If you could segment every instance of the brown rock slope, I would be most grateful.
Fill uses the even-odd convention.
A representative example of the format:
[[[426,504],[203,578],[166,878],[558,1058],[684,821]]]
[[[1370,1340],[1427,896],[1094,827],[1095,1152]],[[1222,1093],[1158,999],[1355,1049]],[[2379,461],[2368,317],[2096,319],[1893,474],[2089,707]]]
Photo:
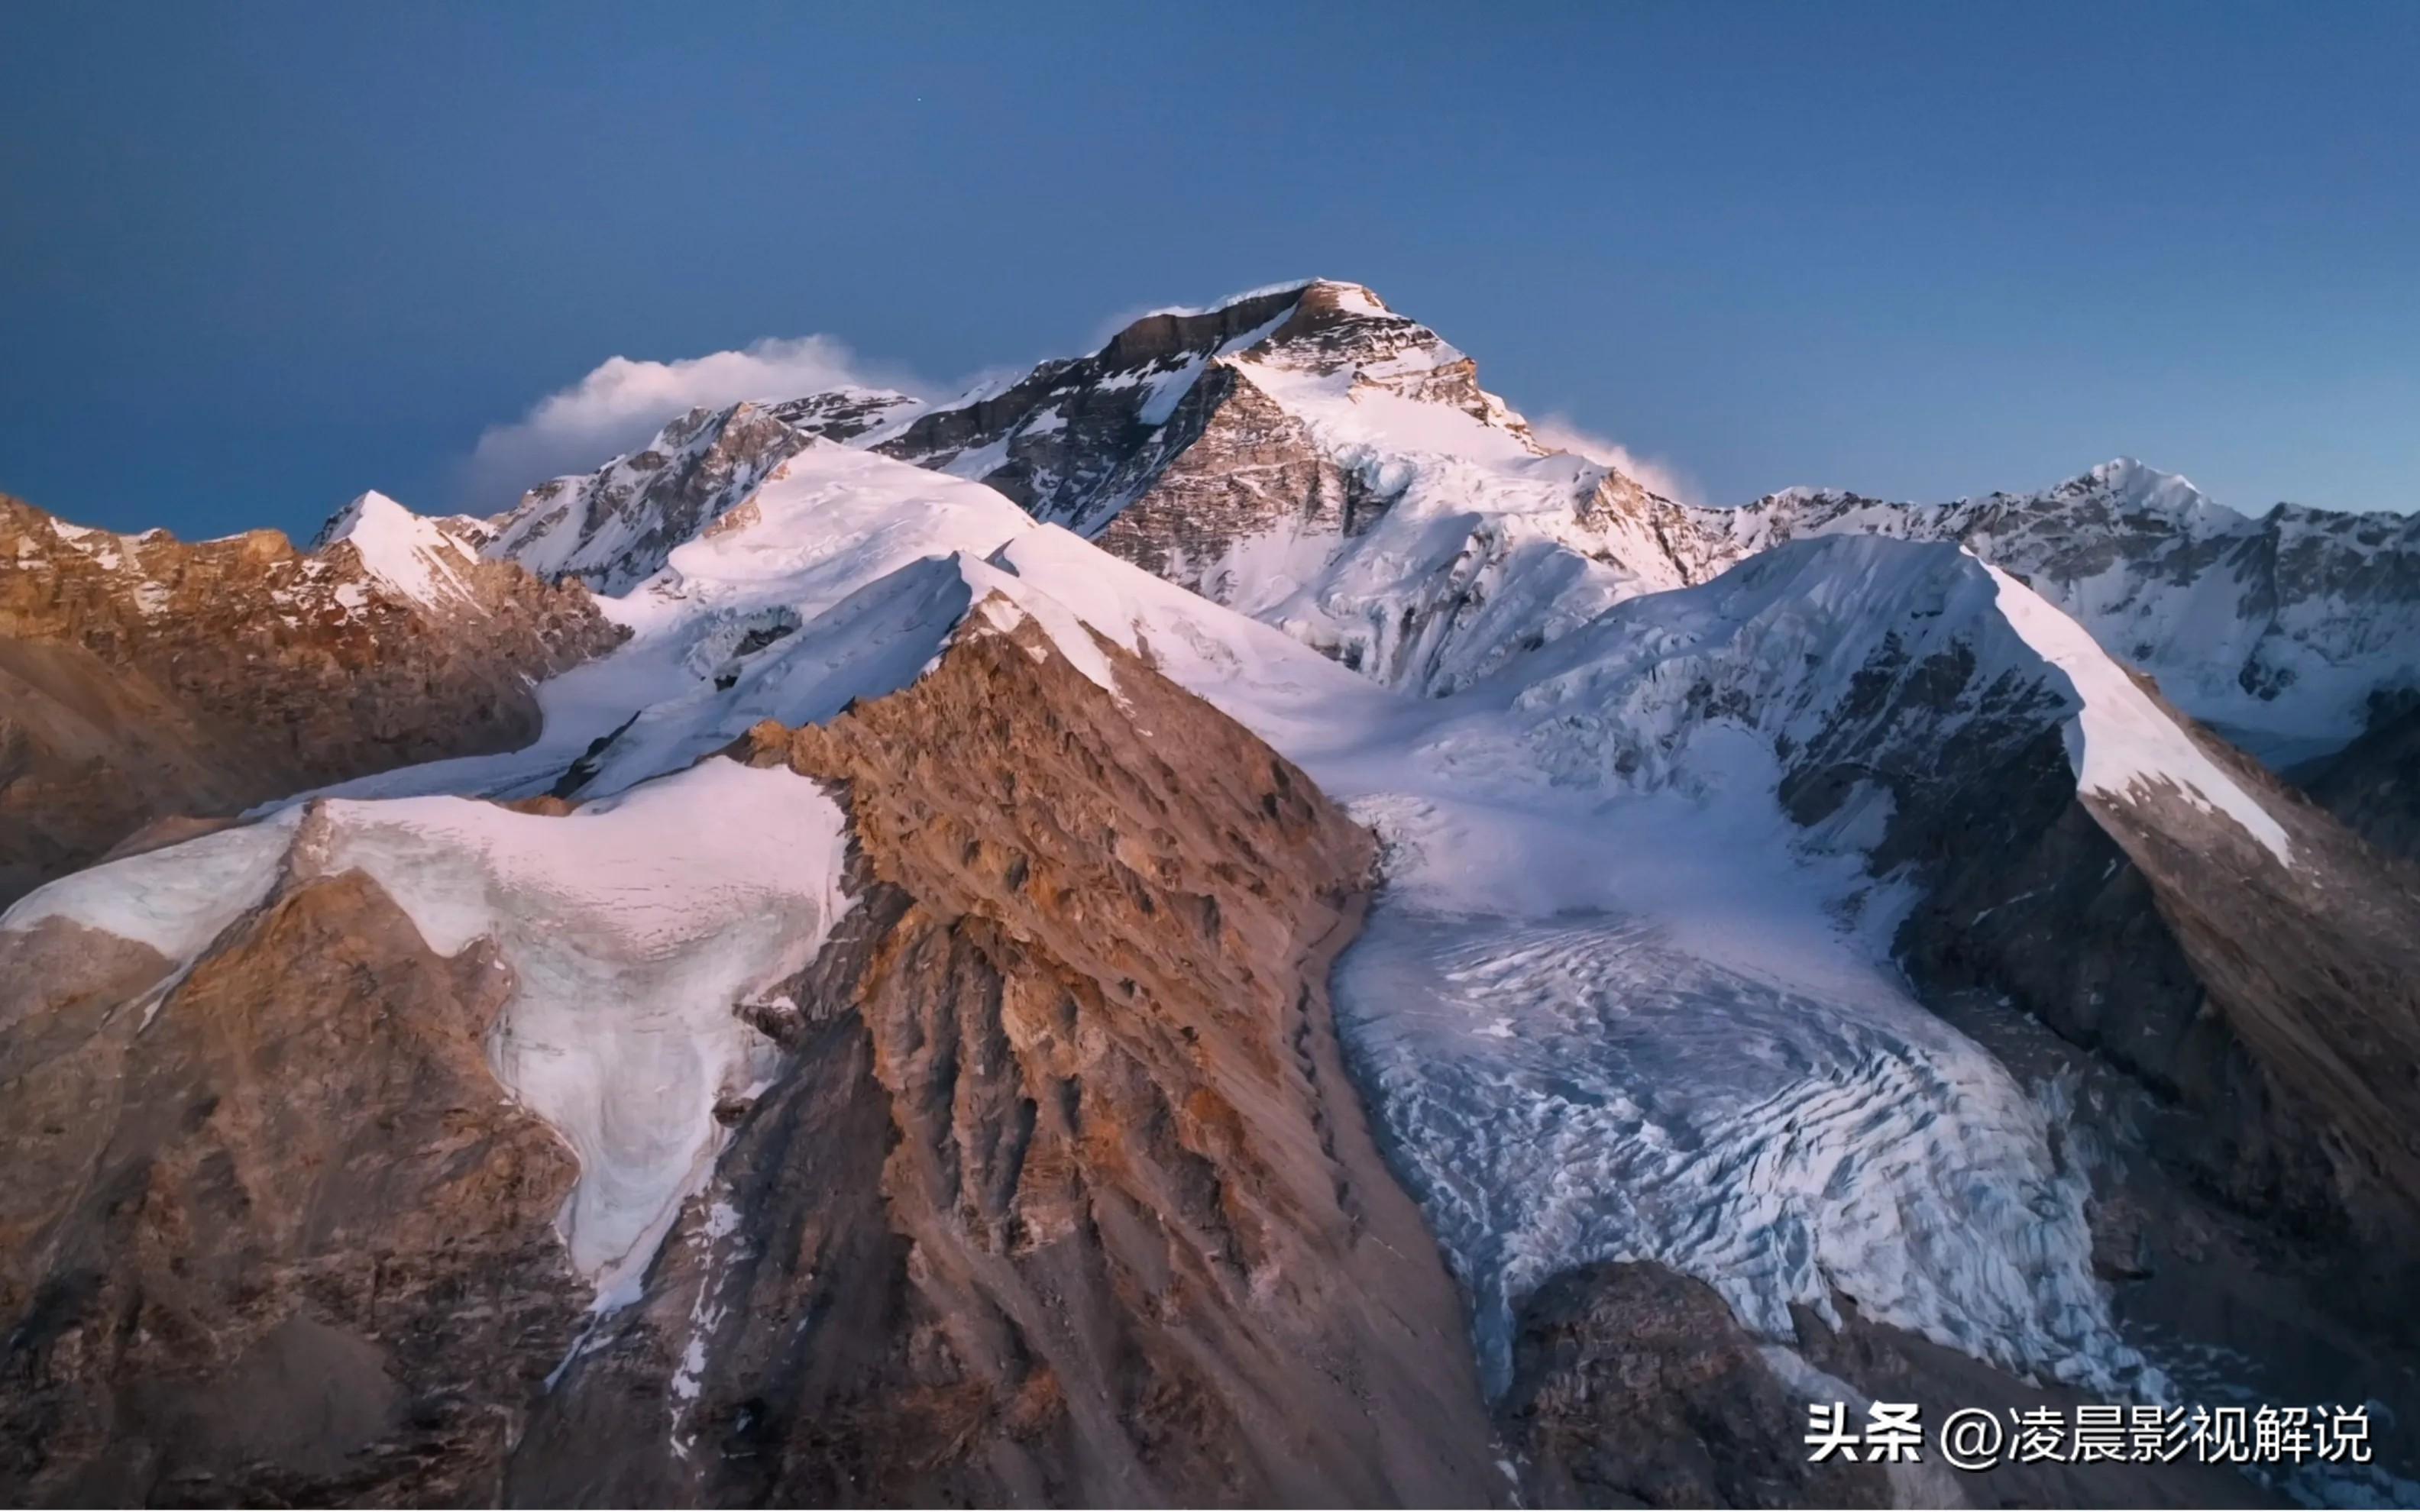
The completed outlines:
[[[1967,801],[1911,811],[1889,856],[1922,856],[1934,887],[1902,929],[1899,946],[1920,980],[1947,990],[1979,985],[2005,992],[2061,1035],[2210,1119],[2210,1141],[2177,1153],[2216,1190],[2300,1231],[2393,1240],[2375,1262],[2420,1250],[2420,872],[2381,855],[2251,761],[2170,709],[2170,714],[2286,830],[2294,862],[2283,866],[2239,826],[2169,793],[2079,796],[2055,737],[2045,733],[2002,765],[1966,768]]]
[[[1544,1506],[1878,1506],[1893,1504],[1882,1466],[1807,1458],[1806,1408],[1776,1381],[1750,1336],[1712,1288],[1656,1264],[1624,1263],[1585,1266],[1558,1275],[1522,1304],[1516,1339],[1513,1384],[1497,1410],[1504,1439],[1525,1460],[1525,1490]]]
[[[2246,759],[2177,716],[2180,723],[2285,829],[2293,863],[2284,866],[2244,830],[2170,792],[2079,795],[2064,749],[2047,733],[1999,759],[1952,750],[1940,793],[1910,787],[1880,864],[1914,859],[1931,885],[1897,937],[1902,959],[1930,999],[2029,1076],[2071,1075],[2085,1089],[2074,1123],[2089,1138],[2096,1259],[2122,1327],[2221,1345],[2232,1352],[2216,1380],[2200,1361],[2160,1361],[2195,1395],[2249,1384],[2266,1400],[2373,1398],[2401,1414],[2419,1410],[2420,1337],[2406,1305],[2420,1267],[2420,887],[2409,866],[2383,856]],[[1900,1388],[1853,1360],[1831,1367],[1878,1396]],[[2055,1032],[2048,1045],[2014,1032],[2014,1009]],[[2412,1457],[2395,1447],[2381,1454],[2408,1476]],[[1954,1384],[1928,1367],[1911,1375]]]
[[[470,540],[442,546],[446,594],[426,602],[369,570],[349,540],[304,554],[273,530],[186,545],[160,531],[128,538],[70,525],[19,501],[0,496],[0,903],[99,856],[150,820],[167,814],[224,814],[302,788],[438,757],[509,748],[535,737],[539,715],[529,684],[610,646],[619,636],[581,590],[550,587],[511,563],[479,562]]]
[[[641,1305],[591,1343],[541,1410],[515,1463],[512,1495],[531,1502],[1481,1503],[1500,1495],[1458,1300],[1413,1206],[1387,1173],[1340,1062],[1325,994],[1327,963],[1351,931],[1372,864],[1371,843],[1287,764],[1241,729],[1111,646],[1118,696],[1085,679],[1029,625],[966,636],[922,682],[814,729],[757,731],[749,756],[845,785],[867,892],[815,967],[752,1011],[795,1052],[795,1070],[741,1119],[715,1180],[664,1247]]]
[[[780,1072],[715,1109],[730,1138],[627,1308],[596,1323],[552,1223],[577,1173],[561,1139],[506,1098],[482,1051],[514,984],[485,940],[442,959],[361,872],[325,873],[309,815],[267,901],[227,927],[181,978],[153,950],[54,918],[0,942],[0,1501],[44,1503],[1487,1503],[1502,1494],[1457,1296],[1410,1201],[1388,1177],[1342,1069],[1323,988],[1329,958],[1352,931],[1372,865],[1371,843],[1293,768],[1235,725],[1112,647],[1117,694],[1088,681],[1031,627],[979,617],[920,683],[813,730],[760,730],[745,752],[838,785],[855,826],[854,904],[813,966],[731,1008],[783,1048]]]
[[[0,947],[0,1502],[85,1504],[492,1501],[504,1455],[548,1368],[568,1345],[584,1301],[551,1226],[577,1169],[553,1132],[506,1102],[485,1063],[481,1040],[509,987],[480,945],[449,961],[433,955],[395,903],[358,872],[295,883],[235,926],[154,1006],[168,964],[150,949],[54,918]]]

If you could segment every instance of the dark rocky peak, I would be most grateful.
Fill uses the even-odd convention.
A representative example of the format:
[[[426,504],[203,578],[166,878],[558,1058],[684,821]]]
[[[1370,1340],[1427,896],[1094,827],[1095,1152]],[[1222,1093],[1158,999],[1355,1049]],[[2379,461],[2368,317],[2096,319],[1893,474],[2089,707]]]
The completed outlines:
[[[877,448],[904,460],[985,482],[1040,517],[1096,537],[1128,506],[1150,496],[1173,466],[1226,419],[1264,440],[1285,398],[1239,391],[1308,385],[1341,399],[1370,388],[1454,408],[1528,442],[1522,421],[1479,387],[1471,360],[1424,326],[1394,312],[1365,286],[1327,279],[1255,290],[1209,308],[1157,311],[1139,317],[1089,356],[1045,362],[1015,380],[922,415]],[[1283,464],[1292,474],[1311,466],[1314,439],[1303,432],[1285,442]],[[1253,412],[1248,423],[1231,413],[1237,405]],[[1256,440],[1264,463],[1280,460]]]
[[[769,407],[773,416],[792,428],[836,442],[855,441],[889,427],[904,424],[923,407],[923,401],[895,391],[849,387],[775,403]]]
[[[1090,356],[1045,361],[1022,377],[923,414],[876,448],[901,459],[987,483],[1042,518],[1094,532],[1133,491],[1125,474],[1165,427],[1198,434],[1200,403],[1185,403],[1216,357],[1250,347],[1259,348],[1321,285],[1295,285],[1249,293],[1207,310],[1164,310],[1140,316]]]
[[[1113,336],[1094,357],[1104,373],[1120,373],[1218,349],[1293,311],[1296,318],[1331,285],[1317,281],[1274,287],[1242,295],[1206,311],[1177,309],[1157,311],[1140,316]]]

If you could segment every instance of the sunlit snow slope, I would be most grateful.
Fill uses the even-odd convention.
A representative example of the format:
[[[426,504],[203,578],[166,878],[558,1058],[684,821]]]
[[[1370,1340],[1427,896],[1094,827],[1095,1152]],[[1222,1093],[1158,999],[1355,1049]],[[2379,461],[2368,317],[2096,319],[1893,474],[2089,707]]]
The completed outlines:
[[[1865,856],[1890,806],[1879,790],[1843,807],[1816,833],[1791,823],[1776,796],[1791,752],[1869,736],[1856,720],[1888,718],[1906,762],[1966,720],[2063,731],[2083,780],[2122,795],[2146,782],[2259,830],[2259,807],[2162,741],[2156,710],[2052,608],[1954,548],[1877,540],[1814,541],[1768,554],[1699,589],[1639,596],[1447,698],[1425,698],[1358,676],[1293,638],[1114,559],[977,485],[820,441],[803,448],[608,609],[633,633],[622,648],[544,687],[547,733],[527,751],[391,774],[347,792],[628,795],[552,821],[441,801],[325,805],[347,856],[382,866],[434,943],[495,932],[544,991],[595,996],[598,956],[565,961],[502,901],[539,890],[444,818],[460,809],[504,827],[613,825],[615,812],[650,814],[670,847],[737,847],[696,876],[697,919],[744,915],[749,889],[789,890],[818,938],[834,909],[835,829],[814,805],[723,803],[721,763],[656,783],[763,717],[810,721],[915,678],[970,613],[1035,620],[1080,669],[1115,686],[1090,637],[1115,640],[1256,730],[1375,826],[1389,848],[1387,892],[1339,976],[1340,1019],[1409,1180],[1477,1302],[1481,1353],[1500,1381],[1511,1310],[1528,1288],[1571,1264],[1622,1256],[1660,1259],[1714,1284],[1753,1329],[1786,1339],[1792,1303],[1828,1311],[1837,1289],[1875,1316],[2010,1366],[2115,1387],[2141,1375],[2090,1273],[2085,1177],[2059,1163],[2045,1116],[1997,1063],[1912,999],[1884,944],[1902,894],[1870,876]],[[603,1274],[649,1239],[653,1199],[695,1170],[698,1126],[567,1062],[558,1030],[531,1030],[552,1053],[499,1050],[499,1065],[583,1152],[585,1209],[569,1215],[576,1253]],[[618,918],[608,931],[668,971],[667,1002],[729,998],[781,967],[747,930],[694,957],[681,924]],[[673,1083],[693,1090],[745,1076],[745,1048],[695,1039]],[[1923,672],[1939,653],[1970,669],[1952,689]],[[551,1026],[577,1009],[528,1007],[514,1023]],[[579,872],[626,903],[603,858]]]

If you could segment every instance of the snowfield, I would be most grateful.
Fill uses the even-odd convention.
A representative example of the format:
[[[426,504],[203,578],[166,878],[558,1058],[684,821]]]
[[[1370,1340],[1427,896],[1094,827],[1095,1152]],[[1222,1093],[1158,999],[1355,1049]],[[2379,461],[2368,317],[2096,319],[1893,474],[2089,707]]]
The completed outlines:
[[[937,653],[971,601],[967,584],[928,563],[961,557],[978,562],[1006,542],[1041,527],[992,489],[826,442],[812,441],[698,537],[674,549],[659,571],[620,594],[597,599],[608,617],[632,633],[620,648],[540,686],[544,728],[537,741],[517,751],[397,769],[326,789],[330,796],[389,796],[456,792],[511,799],[544,793],[597,741],[628,732],[596,757],[597,771],[579,795],[604,795],[721,748],[765,717],[794,724],[827,719],[852,697],[878,696],[909,682]]]

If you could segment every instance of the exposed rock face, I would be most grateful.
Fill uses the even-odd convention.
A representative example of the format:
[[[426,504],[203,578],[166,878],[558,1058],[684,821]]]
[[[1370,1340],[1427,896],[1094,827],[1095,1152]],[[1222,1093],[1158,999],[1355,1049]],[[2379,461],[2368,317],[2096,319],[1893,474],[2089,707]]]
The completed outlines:
[[[222,814],[304,787],[442,756],[509,748],[531,739],[538,725],[531,683],[584,658],[620,638],[582,590],[551,588],[513,564],[478,561],[473,522],[423,520],[373,494],[335,522],[342,534],[305,555],[275,531],[186,545],[160,531],[131,538],[74,527],[13,500],[0,499],[0,901],[100,856],[150,819],[168,813]]]
[[[1977,986],[2001,995],[2158,1094],[2206,1115],[2192,1138],[2176,1141],[2167,1153],[2198,1181],[2243,1205],[2311,1216],[2335,1211],[2317,1132],[2279,1102],[2161,912],[2157,889],[2099,817],[2079,801],[2060,741],[2046,733],[2029,746],[1993,754],[1961,749],[1938,766],[1947,780],[1898,823],[1887,855],[1918,865],[1927,887],[1898,933],[1899,953],[1917,978],[1938,994]]]
[[[1894,1504],[1881,1466],[1807,1457],[1806,1409],[1775,1377],[1751,1338],[1711,1288],[1656,1264],[1593,1265],[1566,1273],[1535,1292],[1521,1310],[1514,1351],[1514,1385],[1496,1410],[1506,1444],[1523,1462],[1525,1500],[1537,1506],[1883,1506]]]
[[[2309,795],[2386,856],[2420,863],[2420,699],[2381,699],[2368,729],[2342,750],[2294,773]]]
[[[1198,432],[1205,410],[1198,403],[1183,424],[1172,424],[1215,356],[1262,342],[1305,302],[1305,285],[1295,285],[1241,298],[1211,312],[1164,312],[1138,319],[1091,356],[1049,361],[999,392],[923,415],[877,448],[900,459],[986,483],[1043,520],[1094,534]]]
[[[1134,482],[1148,486],[1109,518],[1098,539],[1106,550],[1222,603],[1257,588],[1223,561],[1233,543],[1287,524],[1307,534],[1344,537],[1365,530],[1384,501],[1354,472],[1322,454],[1306,424],[1228,367],[1208,372],[1179,404],[1168,428],[1138,457]]]
[[[1539,1290],[1522,1311],[1515,1385],[1497,1410],[1505,1446],[1521,1459],[1525,1500],[1539,1506],[2225,1506],[2266,1504],[2257,1486],[2220,1465],[2008,1462],[1978,1474],[1942,1465],[1932,1435],[1954,1411],[1978,1408],[1996,1415],[2050,1406],[2066,1421],[2079,1404],[2103,1399],[2056,1383],[2032,1382],[1863,1315],[1851,1298],[1835,1297],[1839,1327],[1799,1308],[1792,1361],[1750,1338],[1710,1288],[1652,1264],[1612,1264],[1575,1269]],[[1809,1458],[1807,1400],[1841,1403],[1852,1433],[1862,1427],[1866,1399],[1916,1404],[1928,1437],[1920,1462]]]
[[[509,984],[479,948],[448,961],[431,954],[404,915],[359,872],[294,883],[239,923],[180,980],[151,949],[56,918],[0,938],[0,1147],[9,1172],[0,1224],[0,1489],[8,1501],[76,1504],[490,1501],[528,1403],[574,1335],[583,1302],[551,1225],[576,1167],[553,1132],[507,1102],[487,1069],[480,1042]]]
[[[543,1408],[515,1466],[518,1500],[1271,1502],[1487,1501],[1499,1493],[1456,1296],[1411,1205],[1385,1170],[1342,1070],[1328,1021],[1324,980],[1373,859],[1367,842],[1281,758],[1113,647],[1117,695],[1086,681],[1030,625],[965,635],[923,680],[815,729],[760,731],[752,756],[844,785],[871,887],[834,948],[763,1011],[795,1054],[795,1068],[742,1119],[716,1178],[662,1252],[644,1304],[587,1348]]]
[[[2393,1242],[2388,1253],[2408,1271],[2420,1238],[2420,872],[2387,866],[2325,812],[2299,798],[2248,759],[2204,736],[2214,757],[2233,764],[2293,839],[2295,863],[2279,867],[2210,823],[2207,816],[2164,795],[2123,806],[2094,797],[2087,803],[2150,883],[2157,904],[2217,1009],[2243,1042],[2291,1118],[2324,1131],[2325,1187],[2354,1233]]]
[[[2023,1381],[1958,1352],[1865,1316],[1851,1300],[1837,1299],[1841,1326],[1834,1328],[1807,1309],[1800,1312],[1796,1345],[1801,1358],[1858,1394],[1879,1400],[1917,1403],[1929,1430],[1962,1409],[1979,1409],[2007,1421],[2010,1412],[2048,1407],[2071,1423],[2076,1407],[2106,1399],[2056,1382]],[[2227,1466],[2193,1464],[2190,1456],[2173,1464],[2041,1459],[2024,1463],[2011,1455],[1985,1473],[1959,1472],[1940,1462],[1929,1436],[1926,1465],[1895,1467],[1894,1505],[2213,1507],[2268,1505],[2279,1500]],[[1841,1395],[1837,1387],[1818,1387],[1820,1400]]]

